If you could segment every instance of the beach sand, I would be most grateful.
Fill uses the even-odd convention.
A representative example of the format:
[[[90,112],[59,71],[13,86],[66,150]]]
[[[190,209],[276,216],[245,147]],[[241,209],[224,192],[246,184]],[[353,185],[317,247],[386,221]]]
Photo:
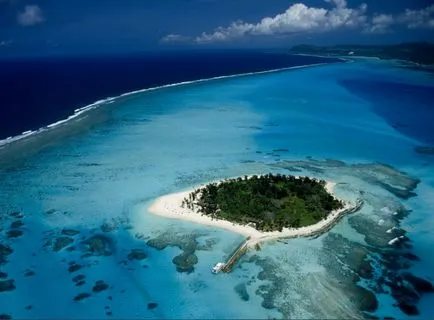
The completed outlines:
[[[245,236],[250,238],[250,245],[269,240],[281,238],[290,238],[304,236],[311,236],[316,234],[322,230],[326,229],[331,225],[349,210],[356,206],[345,200],[343,209],[337,210],[332,212],[324,219],[314,225],[298,228],[285,228],[281,231],[265,232],[259,231],[250,226],[236,224],[225,220],[215,219],[181,206],[183,199],[196,189],[165,195],[158,198],[148,207],[148,211],[153,214],[164,217],[174,219],[181,219],[204,225],[225,229]],[[335,196],[333,190],[336,183],[327,181],[326,188],[329,193]]]

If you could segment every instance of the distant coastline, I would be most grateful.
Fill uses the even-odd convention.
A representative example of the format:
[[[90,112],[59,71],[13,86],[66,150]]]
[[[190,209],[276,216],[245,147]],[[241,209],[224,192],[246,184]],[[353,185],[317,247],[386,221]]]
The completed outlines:
[[[394,60],[413,64],[419,66],[426,66],[428,67],[434,65],[434,44],[427,43],[421,42],[423,43],[404,43],[396,45],[347,45],[325,46],[303,45],[299,45],[292,47],[289,51],[289,53],[294,54],[309,55],[319,57],[329,57],[349,59],[356,58],[366,58],[386,60]]]
[[[333,211],[324,219],[315,224],[299,228],[285,228],[281,231],[276,231],[266,232],[260,231],[251,226],[238,224],[225,220],[219,219],[215,219],[184,207],[182,205],[183,200],[194,190],[205,186],[203,185],[191,190],[164,195],[155,199],[147,209],[147,211],[153,214],[167,218],[174,219],[179,219],[191,222],[223,229],[240,234],[246,237],[250,237],[249,244],[253,245],[261,242],[283,238],[307,237],[314,236],[327,231],[347,213],[357,211],[360,206],[360,203],[353,203],[345,200],[343,209]],[[326,181],[326,189],[331,195],[335,196],[334,189],[336,183],[330,181]]]

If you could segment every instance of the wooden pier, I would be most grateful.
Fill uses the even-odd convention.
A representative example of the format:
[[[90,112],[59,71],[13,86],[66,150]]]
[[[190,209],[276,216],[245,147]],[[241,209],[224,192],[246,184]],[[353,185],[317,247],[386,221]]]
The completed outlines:
[[[250,237],[247,237],[238,247],[232,254],[229,258],[225,263],[224,268],[223,266],[222,271],[227,273],[232,271],[232,268],[241,257],[243,255],[246,253],[250,239]]]

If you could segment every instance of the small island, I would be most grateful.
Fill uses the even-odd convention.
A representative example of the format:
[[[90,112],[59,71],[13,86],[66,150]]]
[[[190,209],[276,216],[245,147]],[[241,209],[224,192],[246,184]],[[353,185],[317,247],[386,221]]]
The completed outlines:
[[[266,174],[240,177],[222,180],[217,182],[212,182],[189,191],[170,194],[157,198],[147,210],[152,213],[169,218],[181,219],[229,230],[247,236],[251,245],[262,241],[279,238],[288,238],[302,236],[312,236],[328,230],[346,213],[357,211],[362,203],[352,203],[338,199],[332,194],[335,183],[308,177],[298,177],[287,175],[280,175]]]
[[[246,176],[222,181],[218,183],[211,183],[190,193],[182,202],[182,206],[215,219],[221,219],[243,225],[249,225],[260,231],[266,232],[275,231],[281,231],[285,228],[298,228],[312,225],[324,219],[334,210],[338,210],[344,207],[343,202],[337,199],[326,190],[326,181],[307,177],[298,178],[294,176],[268,174],[259,176],[255,175],[250,177]]]

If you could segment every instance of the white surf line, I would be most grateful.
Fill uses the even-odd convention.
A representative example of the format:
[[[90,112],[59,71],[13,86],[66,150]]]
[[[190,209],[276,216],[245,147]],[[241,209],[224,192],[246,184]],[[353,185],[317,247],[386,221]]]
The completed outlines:
[[[9,137],[0,141],[0,149],[4,146],[28,137],[45,132],[52,129],[65,124],[83,114],[89,111],[107,104],[111,104],[120,98],[151,91],[159,90],[167,88],[174,87],[219,80],[232,78],[249,76],[280,72],[285,71],[312,67],[316,67],[324,65],[332,64],[331,62],[321,63],[307,65],[287,67],[255,72],[221,76],[182,82],[142,89],[133,91],[122,94],[115,97],[110,97],[98,100],[86,106],[75,109],[73,114],[66,118],[45,126],[33,131],[32,130],[26,131],[19,135]]]

